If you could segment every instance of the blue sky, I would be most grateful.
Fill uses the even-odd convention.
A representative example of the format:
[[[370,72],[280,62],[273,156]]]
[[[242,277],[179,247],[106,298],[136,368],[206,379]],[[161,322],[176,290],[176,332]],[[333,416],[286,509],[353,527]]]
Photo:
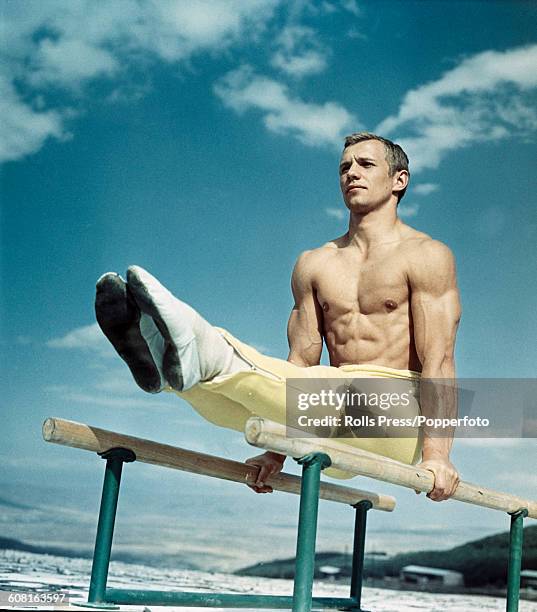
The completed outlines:
[[[537,215],[534,207],[537,118],[537,8],[529,2],[382,2],[324,1],[89,2],[61,0],[38,2],[1,0],[0,143],[2,218],[2,341],[4,369],[1,484],[11,497],[54,509],[71,504],[74,518],[88,508],[74,488],[99,489],[101,466],[77,450],[47,446],[40,439],[40,422],[51,414],[241,460],[253,454],[238,433],[213,428],[176,397],[153,397],[140,392],[93,322],[94,281],[106,270],[120,271],[135,263],[149,269],[211,321],[274,356],[287,356],[286,323],[292,304],[288,280],[298,253],[346,232],[346,215],[338,188],[337,166],[344,134],[363,129],[374,130],[401,143],[410,156],[412,180],[399,212],[407,223],[449,244],[457,258],[463,313],[456,353],[460,377],[534,377],[537,359],[535,305]],[[152,509],[166,520],[177,512],[193,512],[195,490],[214,491],[236,511],[224,520],[267,536],[266,557],[287,548],[271,544],[283,520],[290,530],[294,520],[295,500],[255,495],[248,491],[173,474],[164,494],[160,488],[167,476],[136,466],[141,476],[128,481],[133,495],[167,495],[171,505]],[[371,545],[385,548],[419,511],[420,523],[412,543],[445,546],[465,539],[468,533],[447,527],[477,519],[488,532],[505,528],[506,517],[450,503],[440,505],[388,486],[368,482],[368,487],[391,492],[401,500],[397,515],[373,517]],[[535,440],[461,441],[452,457],[465,479],[536,498]],[[344,547],[344,514],[332,509],[325,544]],[[251,519],[268,507],[273,514],[270,529]],[[18,525],[15,534],[37,542],[42,534]],[[433,537],[439,525],[446,537]]]

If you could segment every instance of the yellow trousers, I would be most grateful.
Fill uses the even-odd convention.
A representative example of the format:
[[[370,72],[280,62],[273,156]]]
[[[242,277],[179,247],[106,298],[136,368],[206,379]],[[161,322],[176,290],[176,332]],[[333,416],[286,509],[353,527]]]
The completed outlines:
[[[199,414],[216,425],[243,432],[247,419],[254,415],[284,424],[286,423],[286,379],[310,378],[321,379],[384,378],[409,380],[409,387],[415,391],[412,405],[406,409],[406,417],[420,413],[418,398],[419,373],[408,370],[399,370],[376,365],[346,365],[338,367],[320,365],[309,367],[300,367],[287,361],[263,355],[255,349],[241,342],[225,330],[218,328],[227,342],[232,345],[239,355],[252,366],[251,370],[216,377],[209,381],[199,383],[187,391],[176,393],[192,405]],[[417,430],[414,437],[377,438],[373,437],[338,438],[340,442],[409,464],[415,464],[421,457],[421,438]],[[329,468],[323,472],[335,478],[348,478],[353,476],[342,471]]]

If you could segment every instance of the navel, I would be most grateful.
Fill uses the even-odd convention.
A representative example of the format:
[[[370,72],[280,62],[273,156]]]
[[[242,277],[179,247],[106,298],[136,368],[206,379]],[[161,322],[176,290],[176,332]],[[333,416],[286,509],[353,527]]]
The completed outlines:
[[[329,310],[329,304],[326,302],[325,302],[322,307],[324,312],[328,312]]]
[[[388,300],[385,300],[384,304],[387,309],[391,311],[395,310],[398,306],[397,302],[391,299],[386,299]]]

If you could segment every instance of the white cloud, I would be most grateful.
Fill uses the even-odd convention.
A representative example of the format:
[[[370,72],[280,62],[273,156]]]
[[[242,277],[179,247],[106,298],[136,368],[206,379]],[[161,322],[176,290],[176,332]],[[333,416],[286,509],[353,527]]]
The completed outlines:
[[[443,74],[439,80],[428,83],[406,93],[397,114],[384,119],[375,130],[386,135],[397,133],[397,139],[410,156],[413,171],[437,167],[443,157],[450,152],[474,143],[498,140],[513,136],[527,137],[534,134],[537,129],[537,111],[534,104],[537,85],[537,44],[503,51],[486,51],[465,59],[459,65]]]
[[[366,41],[368,40],[368,36],[364,33],[357,29],[353,27],[348,30],[347,34],[346,34],[348,38],[358,40]]]
[[[0,162],[19,159],[40,149],[48,137],[58,139],[66,137],[65,123],[71,113],[63,106],[47,106],[47,99],[40,94],[59,88],[70,94],[79,95],[87,83],[100,76],[116,80],[143,57],[146,62],[152,59],[168,62],[186,62],[201,52],[221,52],[235,44],[257,36],[265,27],[280,0],[193,0],[186,2],[171,0],[122,0],[118,2],[96,2],[92,0],[26,0],[22,2],[3,2],[2,7],[2,28],[0,32],[0,47],[2,51],[0,74]]]
[[[141,408],[152,409],[167,409],[173,405],[173,399],[178,400],[173,394],[163,393],[157,399],[154,395],[143,392],[137,385],[127,367],[122,361],[100,329],[97,323],[76,328],[61,337],[52,339],[46,343],[50,348],[79,351],[93,354],[105,367],[96,373],[91,373],[88,385],[75,384],[46,385],[42,390],[54,394],[69,402],[73,402],[117,409]],[[114,359],[117,367],[111,366],[110,357]]]
[[[425,196],[437,191],[439,188],[439,184],[429,183],[423,183],[415,185],[412,189],[412,193],[415,195],[420,195]]]
[[[328,51],[319,42],[317,33],[311,28],[294,24],[283,29],[276,41],[277,49],[271,59],[272,66],[291,76],[298,78],[321,72],[326,68]]]
[[[73,402],[115,409],[131,409],[133,408],[168,411],[171,403],[162,401],[162,396],[157,399],[152,395],[137,398],[130,396],[113,396],[110,394],[102,394],[91,392],[85,393],[69,391],[62,394],[62,399],[68,402]]]
[[[332,3],[327,1],[328,0],[323,0],[323,1],[320,5],[320,6],[319,10],[324,13],[328,14],[337,12],[337,7],[333,4]]]
[[[50,84],[70,88],[75,84],[99,76],[111,77],[119,70],[120,65],[110,52],[80,40],[62,38],[54,41],[47,39],[43,40],[36,52],[34,60],[34,69],[30,74],[28,81],[34,86],[40,86]]]
[[[413,204],[409,205],[398,205],[398,215],[403,218],[411,218],[417,216],[419,209],[419,204]]]
[[[64,135],[63,120],[61,114],[56,110],[40,111],[35,108],[35,104],[30,104],[23,101],[16,91],[12,83],[4,76],[0,74],[0,162],[17,159],[40,149],[47,138],[52,137],[60,140]]]
[[[127,396],[135,394],[139,395],[141,391],[135,382],[127,367],[110,370],[110,367],[97,377],[94,384],[92,385],[94,389],[107,394]],[[119,358],[116,356],[119,363]]]
[[[49,340],[46,344],[48,347],[58,349],[76,349],[95,352],[102,356],[113,356],[115,353],[109,342],[100,329],[97,323],[76,328],[65,335],[61,337]]]
[[[256,74],[251,67],[245,65],[225,75],[215,86],[215,92],[221,99],[224,104],[238,113],[253,109],[263,112],[263,122],[268,130],[282,134],[291,134],[303,143],[310,146],[322,146],[331,145],[340,147],[343,135],[357,125],[357,121],[345,108],[334,102],[327,102],[323,104],[308,103],[292,96],[285,85],[272,79]]]
[[[361,12],[361,11],[356,0],[341,0],[341,4],[344,9],[349,12],[355,16],[360,16]]]
[[[328,216],[333,217],[339,220],[343,220],[347,217],[347,213],[343,208],[327,207],[326,209],[325,207],[325,212]]]
[[[360,9],[356,0],[338,0],[331,2],[324,0],[320,3],[316,2],[311,2],[306,5],[309,10],[309,12],[314,13],[328,14],[337,12],[340,10],[346,11],[358,17],[361,13]]]
[[[122,372],[114,369],[113,374],[118,376],[118,385],[113,385],[112,381],[113,377],[112,373],[102,381],[98,380],[92,384],[83,386],[71,384],[59,385],[49,385],[42,388],[43,392],[52,394],[66,402],[91,405],[97,407],[111,408],[120,410],[125,409],[140,409],[165,412],[169,412],[173,415],[175,410],[180,406],[179,399],[174,393],[149,394],[141,390],[130,376],[130,382],[125,376],[129,371]],[[190,419],[182,417],[183,422],[190,424]]]

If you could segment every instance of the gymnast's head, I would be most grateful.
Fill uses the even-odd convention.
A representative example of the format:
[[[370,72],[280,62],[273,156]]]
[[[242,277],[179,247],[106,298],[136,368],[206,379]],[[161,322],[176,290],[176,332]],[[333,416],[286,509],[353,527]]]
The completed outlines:
[[[410,176],[408,158],[401,146],[385,138],[369,132],[357,132],[346,137],[339,167],[340,185],[345,203],[350,210],[365,211],[376,208],[383,203],[392,199],[398,204],[405,194]]]

